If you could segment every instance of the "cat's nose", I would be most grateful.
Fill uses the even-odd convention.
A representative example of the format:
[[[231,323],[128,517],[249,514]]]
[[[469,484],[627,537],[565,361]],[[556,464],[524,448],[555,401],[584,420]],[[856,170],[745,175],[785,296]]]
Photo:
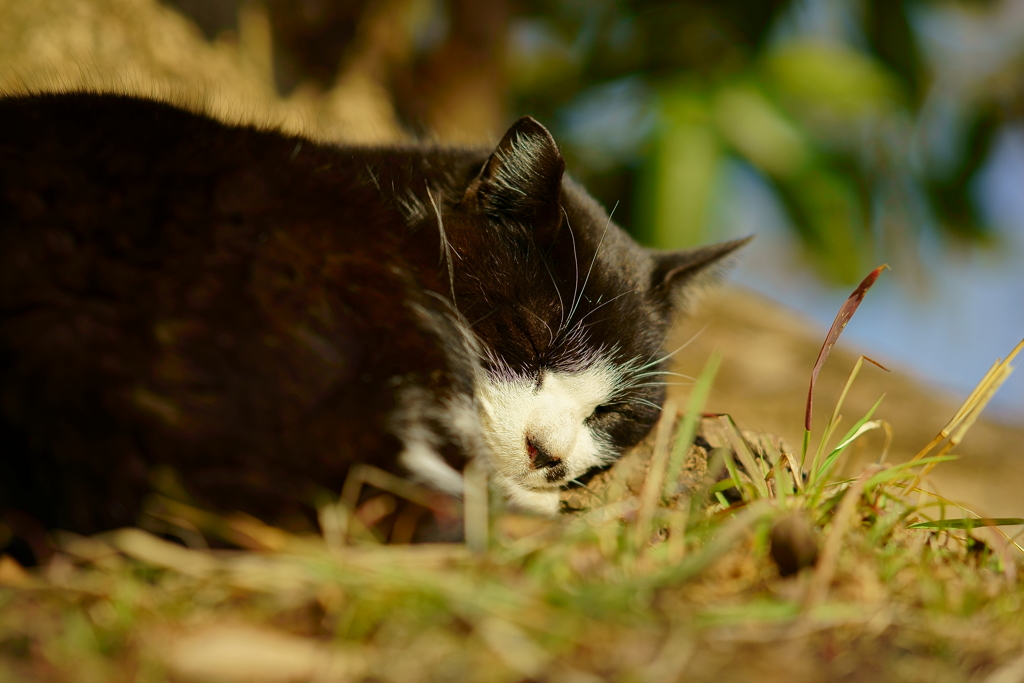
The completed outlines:
[[[532,469],[544,469],[552,467],[559,464],[561,460],[551,455],[532,440],[527,438],[527,449],[530,461],[530,465]]]

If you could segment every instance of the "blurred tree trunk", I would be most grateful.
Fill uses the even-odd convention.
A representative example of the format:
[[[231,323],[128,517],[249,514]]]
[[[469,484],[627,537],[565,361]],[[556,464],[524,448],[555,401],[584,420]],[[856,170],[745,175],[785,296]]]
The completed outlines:
[[[506,123],[504,56],[510,9],[506,0],[449,0],[447,36],[436,48],[420,56],[412,68],[395,73],[395,90],[400,112],[406,121],[447,141],[466,142],[491,141],[501,133]]]

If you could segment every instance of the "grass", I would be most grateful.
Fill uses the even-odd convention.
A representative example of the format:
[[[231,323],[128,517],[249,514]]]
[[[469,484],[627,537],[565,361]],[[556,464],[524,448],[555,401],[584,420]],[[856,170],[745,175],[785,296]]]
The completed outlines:
[[[635,496],[613,469],[597,505],[554,521],[522,517],[498,510],[481,471],[472,473],[466,508],[467,544],[381,545],[362,526],[349,505],[363,481],[414,499],[428,494],[372,470],[361,471],[339,501],[324,505],[321,536],[292,534],[243,516],[216,517],[178,502],[163,501],[191,548],[131,528],[91,537],[55,533],[56,553],[47,566],[28,572],[6,557],[0,561],[0,681],[674,681],[1019,681],[1024,674],[1024,586],[1016,571],[1021,548],[1001,527],[1023,519],[984,520],[920,488],[930,469],[946,459],[1009,371],[1011,356],[997,364],[934,441],[909,463],[888,465],[883,446],[877,462],[853,478],[835,479],[851,445],[869,431],[888,429],[869,412],[838,438],[842,397],[814,451],[800,458],[762,440],[754,448],[728,416],[701,416],[718,360],[709,361],[681,417],[670,403],[656,431],[648,475]],[[723,466],[728,475],[679,486],[686,465],[702,458],[711,473]],[[204,536],[229,540],[237,550],[205,550]],[[713,448],[693,447],[697,434]]]

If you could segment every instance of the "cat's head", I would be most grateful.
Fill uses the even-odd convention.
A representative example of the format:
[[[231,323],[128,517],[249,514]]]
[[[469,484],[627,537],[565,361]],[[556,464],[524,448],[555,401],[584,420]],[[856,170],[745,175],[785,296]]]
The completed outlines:
[[[666,392],[668,351],[663,347],[674,319],[691,306],[695,295],[722,270],[723,259],[748,240],[739,240],[686,251],[662,252],[641,247],[613,222],[607,211],[564,174],[564,161],[548,130],[529,117],[514,124],[459,197],[444,211],[455,303],[481,344],[484,370],[476,390],[495,477],[516,506],[549,513],[557,511],[558,489],[594,468],[608,464],[647,435],[659,417]]]

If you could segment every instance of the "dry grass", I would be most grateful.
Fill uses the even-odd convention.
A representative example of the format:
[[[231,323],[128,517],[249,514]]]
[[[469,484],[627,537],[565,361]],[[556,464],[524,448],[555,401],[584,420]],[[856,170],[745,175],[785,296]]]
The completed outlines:
[[[1024,670],[1024,586],[1017,575],[1017,545],[992,527],[965,532],[940,519],[956,507],[936,504],[916,486],[925,469],[948,455],[926,456],[902,466],[874,465],[851,481],[827,478],[852,440],[877,425],[866,416],[829,450],[825,440],[809,477],[792,477],[792,458],[763,443],[752,449],[727,418],[684,418],[676,430],[682,440],[669,444],[675,420],[663,420],[646,482],[637,497],[612,484],[605,504],[556,521],[522,518],[492,510],[476,514],[477,551],[462,545],[382,546],[354,528],[333,538],[293,535],[243,517],[223,519],[168,501],[188,539],[198,532],[234,541],[239,550],[192,549],[131,528],[91,538],[57,534],[57,553],[46,566],[28,573],[6,557],[0,567],[0,680],[111,681],[255,681],[784,680],[1017,681]],[[732,477],[681,488],[675,484],[694,432],[733,448],[712,448],[709,459],[723,458]],[[817,562],[783,579],[774,558],[804,547]],[[943,434],[954,436],[991,392],[975,392]],[[707,371],[686,414],[695,417],[712,379]],[[743,499],[722,505],[730,489]]]

